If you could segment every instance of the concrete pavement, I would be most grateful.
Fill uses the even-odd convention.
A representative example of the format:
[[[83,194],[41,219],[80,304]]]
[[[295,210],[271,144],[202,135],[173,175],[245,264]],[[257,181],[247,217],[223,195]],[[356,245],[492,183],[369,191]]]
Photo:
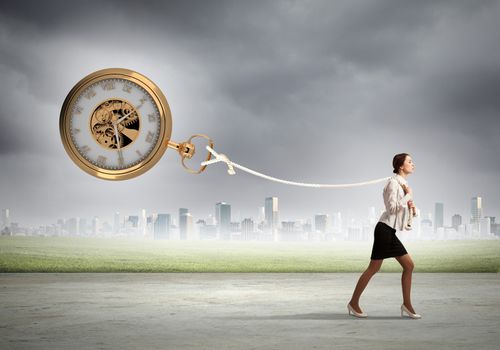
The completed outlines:
[[[359,273],[274,274],[232,273],[127,274],[0,274],[0,349],[288,349],[497,349],[500,341],[500,274],[474,274],[414,273],[412,295],[414,307],[424,317],[418,321],[400,317],[401,292],[400,273],[379,273],[373,277],[361,300],[361,306],[368,315],[368,319],[359,319],[347,315],[346,304],[359,277]]]

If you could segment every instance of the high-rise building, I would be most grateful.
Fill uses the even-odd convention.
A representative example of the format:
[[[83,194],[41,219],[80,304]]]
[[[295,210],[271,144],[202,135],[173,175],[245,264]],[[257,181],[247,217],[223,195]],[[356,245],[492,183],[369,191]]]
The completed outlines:
[[[298,221],[289,220],[287,221],[282,221],[281,223],[280,236],[280,240],[287,241],[297,241],[301,240],[303,235],[302,226],[302,222]]]
[[[92,221],[92,235],[94,236],[98,236],[99,232],[99,219],[98,217],[94,217]]]
[[[179,211],[179,238],[182,240],[187,240],[189,236],[190,237],[192,233],[193,223],[193,218],[191,214],[189,212],[187,208],[180,208]]]
[[[327,214],[318,214],[316,215],[315,216],[314,223],[315,231],[321,233],[326,233],[330,231],[330,216]]]
[[[135,215],[130,215],[127,220],[132,228],[133,228],[137,229],[138,227],[139,220],[139,216]]]
[[[491,224],[490,217],[484,217],[479,219],[479,228],[480,236],[484,238],[485,237],[489,237],[491,234]]]
[[[254,230],[254,221],[250,218],[245,218],[241,223],[241,228],[242,236],[243,240],[249,240],[253,236]]]
[[[158,214],[154,223],[154,239],[169,239],[170,237],[170,214]]]
[[[205,219],[205,224],[207,225],[216,226],[217,224],[217,222],[214,216],[215,215],[209,214],[206,220]]]
[[[113,227],[113,233],[114,235],[118,235],[120,232],[120,214],[119,212],[115,212],[114,214]]]
[[[496,223],[496,217],[489,216],[491,228],[491,233],[496,236],[500,236],[500,223]]]
[[[482,198],[480,197],[473,197],[471,200],[471,212],[470,223],[473,224],[479,223],[479,219],[482,218]]]
[[[296,223],[295,221],[282,221],[281,224],[281,231],[284,233],[290,233],[295,231],[295,227]]]
[[[442,203],[435,203],[434,222],[434,229],[436,232],[438,228],[444,227],[444,204]]]
[[[78,225],[79,227],[79,235],[82,236],[87,236],[87,222],[85,218],[80,218],[79,221]]]
[[[189,213],[189,210],[186,208],[179,208],[179,218],[178,216],[179,237],[181,240],[185,240],[187,238],[185,230],[184,232],[181,232],[181,222],[182,220],[182,225],[184,229],[186,226],[186,221],[185,223],[186,218],[184,217],[183,219],[183,216]]]
[[[66,222],[68,234],[71,236],[79,236],[79,218],[71,218]]]
[[[2,220],[0,223],[0,234],[3,235],[10,235],[12,234],[12,230],[10,220],[10,214],[9,209],[2,209]]]
[[[0,227],[1,228],[7,227],[5,228],[10,228],[11,223],[10,222],[10,210],[8,209],[2,209],[2,227]]]
[[[310,219],[308,219],[302,226],[302,231],[307,234],[312,232],[313,231],[312,228],[312,224]]]
[[[462,223],[462,216],[458,214],[456,214],[452,216],[452,227],[456,229],[458,232],[458,228]]]
[[[147,235],[147,219],[146,210],[144,209],[142,209],[139,223],[139,236],[144,237],[148,236]]]
[[[335,212],[332,217],[332,230],[334,234],[339,235],[341,234],[342,230],[342,216],[341,212]]]
[[[217,202],[215,208],[215,217],[217,224],[218,238],[226,240],[230,238],[231,228],[231,208],[230,204],[223,202]]]
[[[362,239],[363,228],[362,227],[359,223],[352,223],[348,226],[347,230],[347,234],[348,240],[353,241],[361,241]]]
[[[258,208],[257,223],[259,224],[265,222],[265,207],[263,206],[259,207]]]
[[[266,233],[270,233],[275,241],[277,241],[277,237],[279,221],[278,201],[278,197],[269,197],[265,199],[265,229]]]
[[[496,217],[491,216],[487,216],[484,218],[489,218],[490,222],[490,230],[491,234],[496,234],[496,230],[497,224],[495,223],[496,219]]]

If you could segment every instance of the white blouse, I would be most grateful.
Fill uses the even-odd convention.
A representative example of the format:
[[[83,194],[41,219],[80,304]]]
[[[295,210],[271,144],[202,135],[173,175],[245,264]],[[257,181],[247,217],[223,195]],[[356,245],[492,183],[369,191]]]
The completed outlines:
[[[398,174],[394,174],[388,181],[383,190],[383,197],[385,206],[385,210],[378,221],[384,223],[398,231],[404,230],[404,225],[410,214],[407,204],[408,201],[413,199],[411,194],[404,194],[404,191],[401,185],[408,185],[406,179]]]

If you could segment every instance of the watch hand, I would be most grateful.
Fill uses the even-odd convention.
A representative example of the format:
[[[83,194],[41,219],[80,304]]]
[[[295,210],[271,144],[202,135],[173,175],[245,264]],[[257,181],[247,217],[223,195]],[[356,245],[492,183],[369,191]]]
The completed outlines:
[[[134,110],[131,111],[116,121],[112,123],[114,124],[112,125],[118,125],[120,123],[129,116],[136,111]]]
[[[118,129],[116,124],[113,124],[115,137],[117,144],[117,146],[120,153],[121,151],[119,137]]]
[[[117,144],[119,156],[119,161],[120,165],[123,165],[123,154],[122,154],[120,142],[119,137],[118,129],[116,124],[113,124],[115,136]]]

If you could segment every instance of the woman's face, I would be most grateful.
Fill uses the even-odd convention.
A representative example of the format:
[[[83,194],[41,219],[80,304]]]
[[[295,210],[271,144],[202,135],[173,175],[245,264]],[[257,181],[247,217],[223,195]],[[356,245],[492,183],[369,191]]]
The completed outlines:
[[[415,169],[415,164],[414,164],[412,159],[410,155],[406,156],[405,160],[401,168],[401,169],[404,173],[409,174],[413,173]]]

